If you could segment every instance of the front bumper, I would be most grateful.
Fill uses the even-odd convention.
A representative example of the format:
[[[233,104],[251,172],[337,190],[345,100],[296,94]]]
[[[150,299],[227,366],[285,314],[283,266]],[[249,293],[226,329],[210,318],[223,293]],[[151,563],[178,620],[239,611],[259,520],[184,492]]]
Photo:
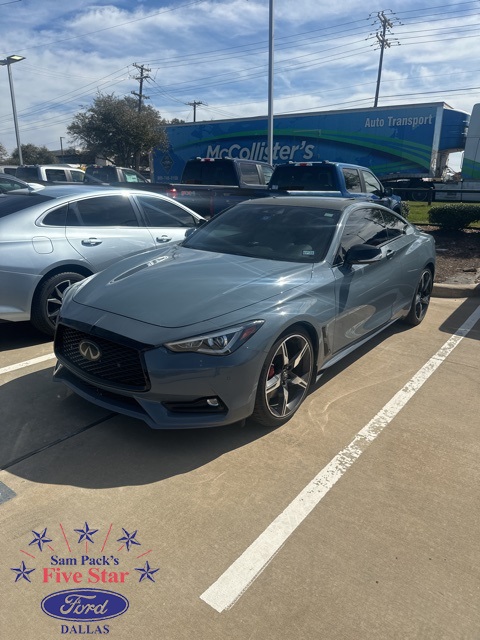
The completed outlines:
[[[106,409],[142,420],[155,429],[199,428],[228,425],[245,419],[253,413],[257,384],[265,356],[263,349],[244,345],[228,356],[208,356],[196,353],[172,353],[163,347],[139,346],[138,351],[147,382],[142,389],[133,389],[131,385],[122,385],[108,375],[102,378],[80,369],[65,353],[56,337],[56,355],[59,360],[54,370],[54,380],[62,382],[82,397]],[[121,345],[122,338],[118,335],[119,343],[112,334],[112,343]]]

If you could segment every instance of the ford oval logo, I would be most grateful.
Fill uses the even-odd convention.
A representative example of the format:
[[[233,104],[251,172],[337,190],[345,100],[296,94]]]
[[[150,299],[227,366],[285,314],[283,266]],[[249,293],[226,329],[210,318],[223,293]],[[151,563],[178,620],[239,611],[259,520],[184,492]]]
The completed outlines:
[[[84,588],[86,589],[72,589],[53,593],[43,599],[41,603],[42,610],[51,617],[74,622],[91,622],[109,619],[119,616],[126,612],[129,606],[129,602],[123,595],[107,590]]]
[[[96,343],[89,340],[83,340],[79,343],[78,350],[82,357],[90,361],[94,362],[100,359],[102,354],[100,349]]]

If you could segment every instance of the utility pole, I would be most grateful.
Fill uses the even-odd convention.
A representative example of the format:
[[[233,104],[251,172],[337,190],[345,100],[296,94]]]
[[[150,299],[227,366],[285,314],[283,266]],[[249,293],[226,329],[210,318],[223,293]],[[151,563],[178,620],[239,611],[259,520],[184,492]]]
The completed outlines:
[[[133,62],[133,66],[140,70],[140,75],[134,78],[139,81],[139,92],[131,91],[132,94],[138,97],[138,113],[140,113],[142,109],[142,101],[145,99],[149,99],[149,97],[143,95],[143,86],[144,80],[145,80],[151,77],[144,72],[149,72],[152,70],[147,68],[143,65],[139,65]]]
[[[374,102],[374,107],[377,107],[380,87],[382,69],[383,61],[384,49],[391,46],[390,42],[386,38],[387,27],[389,29],[393,28],[393,23],[386,17],[383,11],[382,11],[377,14],[377,16],[380,21],[382,29],[381,33],[377,32],[376,37],[380,45],[380,57],[377,80],[376,90]]]
[[[206,104],[201,101],[195,101],[186,103],[188,105],[193,107],[193,122],[196,122],[196,107],[200,105],[204,105],[207,106]]]
[[[148,96],[144,96],[143,91],[143,81],[151,77],[146,74],[152,70],[147,68],[143,65],[139,65],[133,62],[133,66],[140,71],[140,75],[134,78],[139,81],[139,92],[131,91],[132,94],[138,97],[138,113],[140,114],[142,110],[143,100],[149,98]],[[141,155],[140,151],[135,154],[135,168],[138,172],[140,165]]]

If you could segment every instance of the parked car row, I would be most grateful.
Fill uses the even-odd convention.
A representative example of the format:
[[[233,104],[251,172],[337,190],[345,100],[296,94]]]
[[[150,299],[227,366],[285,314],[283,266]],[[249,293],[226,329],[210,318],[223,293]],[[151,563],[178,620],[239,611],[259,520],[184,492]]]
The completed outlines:
[[[56,378],[81,396],[105,408],[144,420],[151,428],[187,428],[225,425],[251,417],[268,428],[282,424],[298,410],[314,380],[327,368],[399,319],[416,326],[423,320],[429,304],[435,269],[435,242],[390,208],[366,199],[302,193],[258,198],[238,203],[208,221],[176,200],[146,190],[84,185],[56,185],[37,189],[14,189],[0,196],[0,321],[31,321],[36,328],[55,337]],[[331,165],[317,168],[331,176]]]

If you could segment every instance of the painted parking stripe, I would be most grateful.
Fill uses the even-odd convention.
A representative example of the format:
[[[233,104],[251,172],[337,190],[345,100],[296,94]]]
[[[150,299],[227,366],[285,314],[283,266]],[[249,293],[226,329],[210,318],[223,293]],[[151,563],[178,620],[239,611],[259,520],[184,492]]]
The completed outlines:
[[[221,576],[199,597],[219,613],[232,607],[235,603],[266,567],[290,536],[328,492],[385,428],[449,355],[480,319],[480,305],[458,330],[437,352],[379,412],[355,437],[349,445],[333,458],[297,496],[290,504]]]
[[[55,358],[55,355],[52,353],[25,361],[12,365],[0,369],[0,375],[8,373],[27,367],[43,362],[50,360]]]

